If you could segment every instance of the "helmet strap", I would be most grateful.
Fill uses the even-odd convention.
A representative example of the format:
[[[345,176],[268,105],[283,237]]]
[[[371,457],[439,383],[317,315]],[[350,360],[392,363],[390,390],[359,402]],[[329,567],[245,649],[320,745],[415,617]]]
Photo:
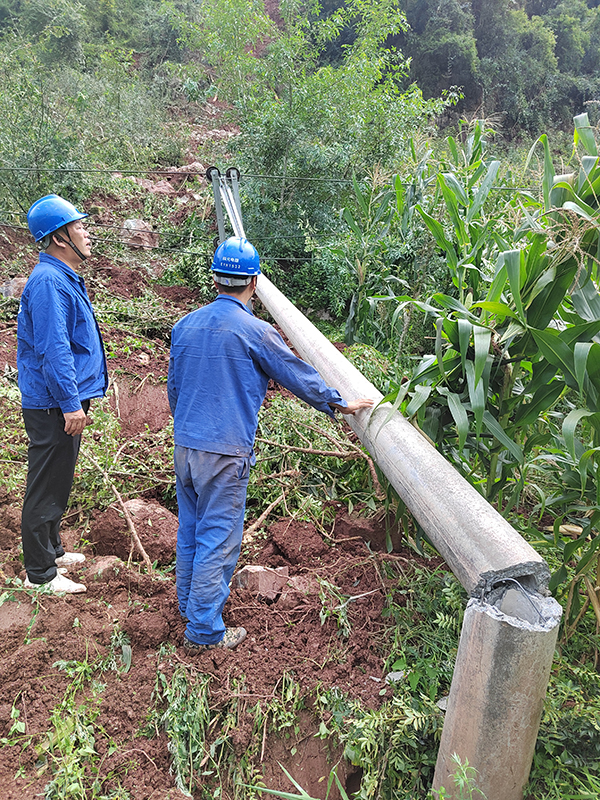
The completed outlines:
[[[74,243],[73,244],[67,229],[67,239],[64,239],[60,234],[56,232],[52,234],[54,236],[60,241],[65,244],[69,245],[79,258],[83,261],[87,260],[87,256],[83,255]]]

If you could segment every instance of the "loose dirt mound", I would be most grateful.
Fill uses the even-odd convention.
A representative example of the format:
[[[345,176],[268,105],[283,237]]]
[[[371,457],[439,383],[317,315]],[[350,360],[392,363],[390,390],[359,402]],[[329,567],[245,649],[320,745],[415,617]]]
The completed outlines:
[[[90,529],[80,508],[71,510],[61,533],[67,550],[80,549],[88,560],[70,575],[88,585],[87,594],[60,598],[24,591],[20,546],[20,512],[24,474],[22,470],[15,493],[0,489],[0,668],[0,800],[40,797],[57,774],[83,788],[77,796],[109,797],[113,791],[124,790],[132,800],[180,798],[173,774],[164,693],[183,669],[194,685],[210,685],[210,709],[236,707],[226,737],[237,758],[243,759],[249,742],[254,741],[253,769],[273,788],[294,790],[277,765],[281,762],[310,794],[323,797],[330,769],[342,756],[319,739],[310,701],[320,687],[337,690],[369,707],[377,707],[389,692],[383,676],[385,649],[383,611],[386,594],[393,593],[401,575],[393,566],[415,561],[414,554],[403,554],[393,530],[394,554],[385,552],[388,539],[384,522],[349,516],[339,503],[336,521],[326,532],[304,522],[280,518],[243,550],[240,568],[246,563],[288,570],[289,580],[278,595],[263,600],[247,589],[234,588],[225,610],[226,624],[245,626],[249,636],[236,652],[213,650],[192,659],[181,648],[185,626],[178,612],[173,569],[175,521],[167,511],[154,503],[152,513],[139,515],[135,523],[152,560],[162,564],[162,571],[150,577],[129,561],[129,531],[117,509],[94,513]],[[96,257],[86,264],[85,277],[91,295],[116,297],[123,304],[101,322],[112,387],[111,405],[120,422],[123,444],[118,453],[165,461],[165,446],[159,435],[170,422],[165,383],[168,363],[168,320],[184,315],[197,304],[197,293],[183,287],[159,287],[149,272],[126,269]],[[266,719],[256,731],[257,705],[272,703],[292,684],[308,704],[289,724],[289,739],[270,734]],[[20,411],[15,400],[0,396],[0,414],[13,420],[12,441],[5,437],[5,450],[13,460],[0,463],[0,474],[12,479],[25,458],[24,433],[16,421]],[[0,369],[13,379],[16,362],[16,302],[11,301],[0,327]],[[135,313],[130,302],[159,297],[159,316],[149,315],[148,328],[132,336],[127,323]],[[342,760],[337,773],[348,790],[357,786],[352,767]],[[105,224],[115,223],[109,196],[98,198]],[[216,726],[205,733],[212,750],[223,746]],[[85,435],[102,442],[102,415]],[[231,777],[223,777],[222,797],[231,796]],[[214,775],[205,779],[212,795],[216,787]],[[22,273],[36,261],[29,252]],[[13,275],[3,270],[0,259],[0,282]],[[25,246],[15,235],[14,249]],[[340,797],[334,786],[330,800]]]
[[[383,561],[404,559],[403,553],[372,553],[364,541],[376,538],[376,530],[366,531],[363,519],[356,527],[356,534],[339,542],[322,537],[311,524],[283,519],[271,525],[255,556],[248,553],[240,560],[272,567],[287,566],[290,578],[304,578],[303,589],[287,602],[258,600],[249,590],[234,589],[226,607],[226,623],[245,626],[249,636],[235,652],[212,650],[191,660],[181,647],[184,624],[179,616],[173,575],[144,576],[114,556],[96,556],[90,543],[82,545],[88,561],[71,574],[85,581],[89,591],[84,595],[66,597],[34,596],[13,585],[0,608],[0,735],[16,743],[0,749],[0,800],[37,796],[52,777],[53,742],[48,733],[57,723],[52,714],[72,691],[76,707],[94,704],[94,748],[100,757],[99,776],[106,793],[114,774],[134,799],[176,797],[167,739],[161,729],[148,729],[158,671],[168,679],[183,664],[210,678],[212,702],[226,702],[236,687],[248,701],[232,736],[242,753],[252,733],[253,707],[261,699],[275,697],[283,675],[291,676],[307,695],[319,686],[335,687],[369,707],[377,707],[385,693],[381,634],[384,596],[395,588],[380,568]],[[268,737],[263,744],[263,771],[272,786],[287,785],[275,763],[283,760],[308,790],[320,791],[317,779],[326,773],[327,760],[307,710],[292,742],[299,742],[291,757],[292,741],[285,746]],[[5,492],[0,510],[0,538],[6,574],[14,573],[18,562],[18,509]],[[125,633],[131,647],[131,664],[127,673],[106,666],[113,659],[120,664],[120,631]],[[94,693],[88,680],[77,690],[77,679],[96,675],[99,686]],[[173,654],[166,659],[160,648],[166,644],[174,645]],[[67,529],[64,536],[75,545],[76,531]],[[346,516],[345,533],[353,531]],[[22,731],[15,731],[15,722],[22,722]],[[341,776],[348,778],[347,766]]]

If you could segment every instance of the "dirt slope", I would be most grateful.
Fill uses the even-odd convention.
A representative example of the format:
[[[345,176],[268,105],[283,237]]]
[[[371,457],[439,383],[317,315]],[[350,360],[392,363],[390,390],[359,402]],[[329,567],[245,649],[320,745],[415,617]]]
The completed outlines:
[[[340,755],[315,737],[315,718],[307,706],[286,736],[270,734],[270,724],[256,731],[257,703],[271,703],[291,680],[303,697],[314,697],[317,687],[334,688],[375,708],[386,695],[382,612],[385,594],[393,591],[399,580],[384,577],[382,562],[406,566],[415,556],[401,551],[384,555],[385,525],[348,517],[340,503],[330,532],[319,532],[309,523],[279,518],[244,551],[241,562],[287,570],[292,584],[274,598],[263,598],[246,589],[234,589],[226,608],[226,623],[247,627],[248,639],[236,652],[212,652],[190,660],[181,647],[184,626],[177,609],[173,572],[169,567],[151,576],[142,573],[138,562],[125,563],[129,547],[128,531],[115,510],[92,514],[92,526],[110,526],[100,540],[123,541],[121,561],[109,549],[92,546],[88,514],[72,511],[63,528],[64,543],[85,553],[86,563],[71,574],[88,584],[86,595],[57,598],[25,592],[15,579],[24,577],[19,556],[21,484],[11,491],[0,490],[0,577],[4,585],[0,606],[0,800],[40,797],[53,779],[65,780],[66,769],[76,797],[107,797],[118,788],[133,800],[178,797],[163,715],[168,710],[155,688],[168,684],[183,667],[188,678],[208,682],[214,708],[236,702],[236,722],[227,732],[230,750],[242,760],[252,750],[255,772],[272,787],[292,788],[276,763],[283,763],[307,791],[323,793],[323,781]],[[169,349],[164,339],[148,339],[147,347],[126,348],[127,328],[103,324],[112,381],[111,404],[121,421],[123,441],[162,431],[169,421],[165,382]],[[175,318],[195,307],[196,295],[184,287],[161,286],[133,267],[117,266],[100,257],[87,262],[84,273],[92,296],[110,284],[110,293],[128,299],[142,291],[154,293]],[[10,376],[16,364],[16,324],[10,313],[0,325],[0,369]],[[338,773],[349,789],[357,779],[351,764],[341,763]],[[0,411],[7,419],[18,414],[15,401],[0,396]],[[24,433],[16,431],[4,445],[22,448]],[[220,776],[223,796],[230,796],[233,778]],[[327,585],[335,585],[347,602],[327,593]],[[5,264],[0,283],[15,278]],[[14,463],[1,464],[6,483]],[[165,483],[172,479],[169,462],[165,463]],[[35,261],[27,254],[23,275]],[[101,438],[103,431],[91,429],[87,435]],[[164,446],[157,445],[154,459],[164,454]],[[87,745],[89,760],[79,757]],[[207,787],[216,776],[207,774]]]

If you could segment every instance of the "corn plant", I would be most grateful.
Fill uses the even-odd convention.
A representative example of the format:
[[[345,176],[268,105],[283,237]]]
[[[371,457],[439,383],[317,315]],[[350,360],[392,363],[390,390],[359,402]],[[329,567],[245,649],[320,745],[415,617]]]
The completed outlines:
[[[434,352],[423,357],[404,386],[395,388],[387,397],[423,430],[491,502],[507,514],[519,504],[529,472],[538,468],[543,448],[552,447],[561,454],[552,464],[561,484],[545,503],[545,508],[582,525],[582,534],[575,542],[563,540],[558,531],[552,540],[563,562],[552,578],[554,590],[566,582],[570,593],[568,625],[580,614],[580,588],[600,622],[598,538],[597,525],[600,520],[600,484],[597,469],[600,423],[600,296],[595,284],[598,276],[600,164],[595,140],[585,114],[575,118],[575,172],[556,176],[546,136],[539,139],[545,153],[541,203],[525,192],[499,213],[489,200],[491,184],[499,172],[498,162],[485,160],[483,128],[478,125],[461,150],[455,141],[449,144],[456,168],[437,177],[446,224],[419,210],[439,246],[444,250],[455,288],[454,294],[436,293],[426,301],[397,297],[396,319],[409,303],[435,320]],[[519,211],[521,221],[511,230],[505,222]],[[591,433],[580,440],[575,436],[577,425]]]

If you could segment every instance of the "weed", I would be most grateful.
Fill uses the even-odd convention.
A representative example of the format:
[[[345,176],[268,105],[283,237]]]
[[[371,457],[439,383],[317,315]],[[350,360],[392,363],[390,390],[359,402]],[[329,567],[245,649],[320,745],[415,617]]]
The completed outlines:
[[[436,800],[442,800],[451,796],[457,800],[486,800],[486,795],[476,786],[477,772],[473,767],[469,765],[468,759],[463,763],[458,755],[454,752],[452,760],[456,766],[452,776],[456,790],[451,795],[447,793],[445,788],[441,787],[439,791],[434,791],[427,797]]]
[[[312,798],[290,774],[283,765],[279,764],[279,766],[293,785],[298,789],[299,793],[297,794],[270,789],[259,785],[249,786],[245,788],[253,789],[258,792],[284,798],[286,800],[318,800],[318,798]],[[336,767],[331,772],[328,781],[325,800],[329,797],[334,780],[340,793],[342,800],[349,800],[348,796],[338,777]]]
[[[71,681],[61,702],[53,709],[50,719],[52,727],[43,741],[37,745],[39,772],[49,770],[52,776],[45,788],[45,800],[84,800],[91,796],[100,800],[108,800],[109,796],[104,790],[105,784],[117,785],[110,793],[110,798],[128,800],[129,796],[120,784],[118,776],[112,772],[101,779],[98,766],[99,758],[96,742],[98,737],[106,737],[106,733],[96,722],[100,712],[100,695],[105,686],[96,677],[107,671],[127,671],[131,662],[131,649],[125,636],[118,627],[113,631],[108,657],[94,661],[61,660],[54,663],[54,667],[64,672]],[[119,648],[125,665],[118,664],[116,653]],[[90,694],[82,700],[77,699],[89,686]]]
[[[321,625],[325,623],[327,619],[332,618],[334,619],[341,634],[345,638],[349,638],[351,631],[351,626],[348,616],[348,604],[355,598],[343,595],[335,585],[325,579],[317,576],[319,584],[319,596],[321,603],[321,609],[319,614]]]

